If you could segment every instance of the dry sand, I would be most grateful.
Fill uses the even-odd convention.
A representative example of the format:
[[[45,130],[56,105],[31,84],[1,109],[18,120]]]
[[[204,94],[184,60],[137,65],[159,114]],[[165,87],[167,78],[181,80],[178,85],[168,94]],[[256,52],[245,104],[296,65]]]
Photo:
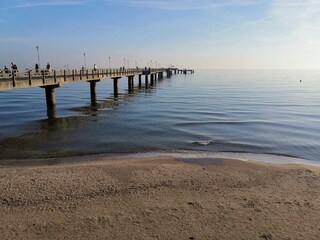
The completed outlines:
[[[243,162],[234,160],[224,160],[221,166],[203,166],[180,162],[170,157],[160,157],[145,159],[121,159],[49,166],[15,167],[0,167],[0,239],[255,239],[259,240],[282,239],[301,239],[305,240],[320,239],[320,168],[298,165],[273,165]]]

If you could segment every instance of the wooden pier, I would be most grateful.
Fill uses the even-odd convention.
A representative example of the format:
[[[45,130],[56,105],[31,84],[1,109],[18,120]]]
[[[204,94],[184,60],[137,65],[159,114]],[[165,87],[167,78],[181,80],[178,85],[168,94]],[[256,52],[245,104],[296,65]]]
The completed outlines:
[[[57,70],[57,69],[48,70],[44,69],[34,70],[30,70],[15,72],[4,72],[0,73],[0,91],[6,91],[24,88],[29,88],[40,87],[45,89],[46,103],[48,112],[56,105],[55,92],[54,93],[55,88],[62,87],[64,83],[87,82],[90,84],[90,92],[91,98],[96,98],[96,83],[102,80],[112,79],[113,81],[114,96],[118,96],[118,80],[122,78],[128,78],[128,85],[129,93],[134,87],[134,79],[137,75],[139,82],[139,88],[142,84],[142,77],[144,77],[145,83],[145,87],[152,86],[158,79],[162,79],[165,72],[167,77],[169,77],[173,74],[181,73],[188,73],[183,71],[176,68],[158,68],[140,69],[136,68],[134,69],[61,69]]]

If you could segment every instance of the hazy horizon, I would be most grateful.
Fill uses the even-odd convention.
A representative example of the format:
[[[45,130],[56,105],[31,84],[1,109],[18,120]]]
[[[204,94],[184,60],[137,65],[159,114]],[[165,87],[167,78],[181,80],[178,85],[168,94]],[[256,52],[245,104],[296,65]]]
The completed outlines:
[[[109,0],[38,0],[32,1],[15,0],[2,3],[0,10],[0,67],[9,66],[13,60],[21,68],[32,68],[37,61],[36,46],[39,46],[42,67],[49,61],[53,68],[69,67],[79,68],[84,65],[83,53],[86,53],[86,63],[89,68],[95,63],[99,67],[108,67],[108,57],[111,57],[111,67],[122,67],[125,59],[129,61],[131,67],[135,67],[135,62],[140,67],[148,66],[151,60],[154,67],[156,62],[162,66],[172,64],[179,67],[202,69],[308,69],[316,70],[320,68],[320,1],[308,0],[302,2],[295,0],[234,0],[226,1],[218,0],[182,1],[156,0],[125,0],[121,1]]]

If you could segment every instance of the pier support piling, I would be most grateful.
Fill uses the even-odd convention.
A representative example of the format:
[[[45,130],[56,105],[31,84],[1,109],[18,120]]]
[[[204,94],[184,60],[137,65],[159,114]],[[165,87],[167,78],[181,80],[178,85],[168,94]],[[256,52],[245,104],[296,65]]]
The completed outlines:
[[[55,119],[56,117],[56,106],[54,105],[52,106],[47,108],[47,115],[48,119]]]
[[[141,78],[142,75],[139,75],[139,88],[141,88],[142,87]]]
[[[132,77],[128,76],[128,90],[131,91],[131,78]]]
[[[91,108],[93,109],[97,109],[97,100],[96,95],[92,96],[91,97]]]
[[[114,96],[117,97],[118,95],[118,79],[121,77],[115,77],[117,78],[113,78],[113,84],[114,92]]]
[[[134,76],[128,76],[128,88],[129,92],[133,91],[134,87]]]
[[[47,113],[48,119],[54,119],[56,116],[56,102],[55,93],[54,89],[60,87],[60,84],[56,84],[52,85],[42,86],[40,87],[45,89],[46,103],[47,109]]]
[[[91,99],[97,98],[96,97],[96,83],[100,81],[101,80],[92,80],[87,82],[91,83],[90,84],[90,93]]]
[[[59,87],[58,83],[57,85],[44,86],[43,88],[45,88],[46,102],[47,108],[51,108],[51,107],[56,105],[55,91],[53,90],[58,87]]]
[[[91,98],[95,97],[96,95],[96,81],[90,81],[90,92]]]
[[[130,93],[133,89],[134,84],[133,80],[134,76],[128,76],[128,89]]]
[[[148,74],[146,74],[145,77],[145,88],[148,88]]]

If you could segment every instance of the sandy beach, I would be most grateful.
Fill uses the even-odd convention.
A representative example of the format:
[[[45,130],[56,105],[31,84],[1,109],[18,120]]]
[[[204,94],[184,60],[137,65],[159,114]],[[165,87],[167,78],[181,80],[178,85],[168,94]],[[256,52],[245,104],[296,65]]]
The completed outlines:
[[[45,166],[5,167],[0,168],[0,239],[257,239],[265,240],[278,239],[293,240],[320,239],[320,169],[312,166],[296,165],[275,165],[226,159],[214,165],[201,165],[182,162],[172,157],[160,157],[133,159],[113,159]]]

